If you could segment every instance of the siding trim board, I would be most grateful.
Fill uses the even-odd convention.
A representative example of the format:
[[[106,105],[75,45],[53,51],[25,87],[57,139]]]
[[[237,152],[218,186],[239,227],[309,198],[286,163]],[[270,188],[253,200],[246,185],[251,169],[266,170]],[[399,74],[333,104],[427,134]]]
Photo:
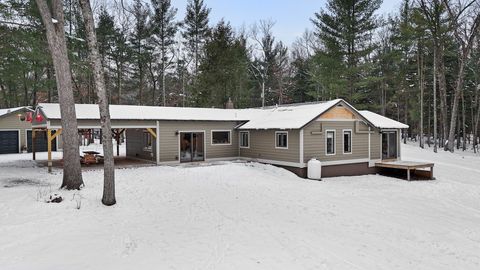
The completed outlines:
[[[156,153],[156,163],[159,164],[160,160],[160,142],[160,126],[159,121],[156,121]]]
[[[278,160],[264,159],[255,158],[245,157],[239,157],[240,159],[249,161],[263,163],[275,165],[286,166],[292,167],[303,168],[307,166],[298,162],[279,161]]]
[[[303,164],[304,162],[304,128],[300,129],[299,142],[299,150],[300,154],[299,159],[300,164]]]

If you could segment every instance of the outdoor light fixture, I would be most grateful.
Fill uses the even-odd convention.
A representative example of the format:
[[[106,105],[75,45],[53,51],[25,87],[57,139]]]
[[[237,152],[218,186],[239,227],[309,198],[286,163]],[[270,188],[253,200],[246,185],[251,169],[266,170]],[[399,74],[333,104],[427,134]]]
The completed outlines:
[[[26,118],[24,114],[17,114],[17,116],[18,116],[20,121],[24,122]]]

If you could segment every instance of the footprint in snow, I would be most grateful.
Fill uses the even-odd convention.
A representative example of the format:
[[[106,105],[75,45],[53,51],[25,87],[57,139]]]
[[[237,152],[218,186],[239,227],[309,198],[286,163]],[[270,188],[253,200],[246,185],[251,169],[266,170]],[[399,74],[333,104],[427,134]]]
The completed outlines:
[[[137,247],[137,243],[132,239],[128,236],[123,240],[123,244],[124,248],[122,254],[122,255],[127,256],[131,254],[135,251]]]

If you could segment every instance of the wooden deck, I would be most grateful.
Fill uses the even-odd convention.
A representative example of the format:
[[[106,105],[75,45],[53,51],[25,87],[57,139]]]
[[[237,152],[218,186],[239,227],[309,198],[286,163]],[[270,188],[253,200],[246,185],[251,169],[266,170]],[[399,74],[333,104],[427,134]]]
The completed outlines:
[[[375,163],[375,166],[381,168],[386,168],[402,170],[406,170],[407,174],[407,180],[410,181],[411,179],[411,173],[412,171],[418,175],[425,176],[432,180],[434,179],[433,175],[433,171],[434,163],[430,163],[411,161],[395,160],[397,161],[384,161]],[[424,169],[429,167],[429,171],[421,170],[417,170],[420,169]]]

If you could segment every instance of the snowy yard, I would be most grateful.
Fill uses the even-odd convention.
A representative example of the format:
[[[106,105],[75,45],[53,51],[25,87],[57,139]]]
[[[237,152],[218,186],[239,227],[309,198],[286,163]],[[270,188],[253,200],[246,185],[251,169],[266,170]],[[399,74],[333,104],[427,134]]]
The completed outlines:
[[[408,145],[402,147],[403,159],[432,161],[436,163],[435,170],[436,181],[407,181],[381,176],[341,177],[315,181],[301,179],[286,171],[272,166],[250,163],[222,163],[210,166],[156,167],[117,170],[117,206],[105,207],[100,203],[102,188],[102,171],[84,171],[85,188],[79,192],[60,191],[66,200],[59,204],[47,204],[42,201],[50,192],[56,192],[61,182],[61,170],[49,175],[44,168],[37,168],[26,154],[0,156],[0,269],[273,269],[480,269],[480,157],[472,154],[433,152]]]

